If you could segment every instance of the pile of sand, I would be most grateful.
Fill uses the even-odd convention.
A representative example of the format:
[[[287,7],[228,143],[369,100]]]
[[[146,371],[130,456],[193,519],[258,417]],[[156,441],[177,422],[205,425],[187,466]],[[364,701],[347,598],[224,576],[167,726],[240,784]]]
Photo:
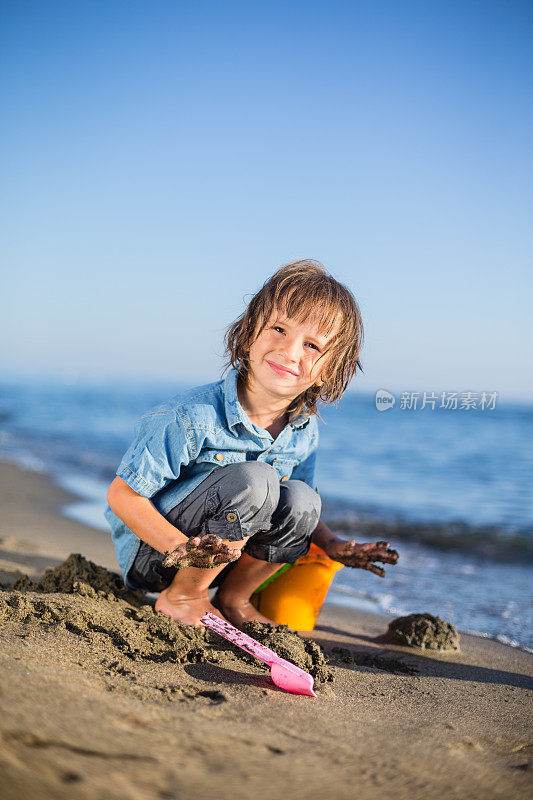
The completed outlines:
[[[15,591],[27,591],[51,593],[72,593],[76,591],[75,584],[79,582],[86,584],[91,587],[97,592],[112,593],[116,596],[127,598],[133,601],[142,599],[142,593],[132,592],[126,589],[120,577],[106,569],[91,562],[79,554],[71,554],[66,560],[55,568],[46,570],[39,580],[33,581],[25,575],[17,580],[11,588]]]
[[[114,658],[158,662],[208,662],[217,664],[241,660],[267,670],[266,666],[209,630],[178,623],[166,616],[157,614],[141,593],[128,591],[118,576],[76,554],[72,554],[55,569],[47,570],[39,581],[32,581],[26,576],[18,580],[10,591],[0,592],[0,620],[1,624],[22,623],[29,627],[37,625],[61,629],[89,646],[93,655],[98,653],[107,660]],[[249,623],[246,632],[311,674],[318,684],[333,680],[333,674],[319,645],[314,642],[305,640],[285,627]]]
[[[392,642],[405,646],[434,650],[459,650],[460,635],[453,624],[444,620],[441,617],[426,613],[416,613],[394,619],[389,625],[386,636]]]

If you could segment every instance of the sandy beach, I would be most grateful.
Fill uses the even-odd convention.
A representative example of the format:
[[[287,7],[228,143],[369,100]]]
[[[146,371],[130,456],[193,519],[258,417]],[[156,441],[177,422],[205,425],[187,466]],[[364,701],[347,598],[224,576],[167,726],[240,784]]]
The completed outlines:
[[[462,798],[522,798],[531,797],[533,655],[490,640],[462,634],[459,652],[429,653],[392,645],[382,638],[389,622],[385,617],[326,605],[315,631],[303,636],[300,653],[317,674],[317,699],[290,695],[275,687],[260,664],[225,645],[215,635],[177,625],[155,613],[145,598],[122,591],[110,536],[60,516],[60,507],[75,500],[43,475],[2,463],[0,469],[0,634],[0,752],[1,796],[7,800],[26,798],[274,798],[288,792],[292,798]],[[38,579],[50,567],[57,577],[39,586]],[[68,570],[60,565],[74,552],[86,558],[70,560]],[[35,583],[20,581],[23,574]],[[325,658],[312,643],[322,646]]]

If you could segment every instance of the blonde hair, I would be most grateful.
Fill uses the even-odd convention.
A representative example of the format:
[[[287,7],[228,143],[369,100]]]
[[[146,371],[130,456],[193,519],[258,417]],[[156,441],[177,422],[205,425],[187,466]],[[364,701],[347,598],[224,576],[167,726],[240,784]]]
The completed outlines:
[[[300,323],[312,317],[318,320],[319,332],[328,336],[337,323],[337,332],[327,351],[321,354],[315,365],[327,355],[320,387],[315,384],[293,400],[288,410],[290,423],[302,412],[307,416],[315,414],[321,419],[317,409],[318,400],[330,405],[341,397],[358,368],[362,371],[359,356],[363,342],[363,325],[359,308],[351,292],[328,273],[321,263],[312,259],[293,262],[278,269],[252,298],[243,314],[228,327],[224,336],[226,361],[223,372],[233,365],[247,386],[250,369],[249,354],[251,346],[269,321],[274,310],[284,310],[290,318]]]

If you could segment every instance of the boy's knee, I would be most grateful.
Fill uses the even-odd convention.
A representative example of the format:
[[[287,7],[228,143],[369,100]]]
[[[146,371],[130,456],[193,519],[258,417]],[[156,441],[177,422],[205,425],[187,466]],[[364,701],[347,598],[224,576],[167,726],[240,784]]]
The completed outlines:
[[[309,514],[316,519],[316,525],[320,518],[322,505],[320,495],[315,491],[305,482],[298,480],[288,480],[282,484],[282,491],[280,504],[288,511],[294,515],[299,516],[303,514]]]
[[[279,475],[271,465],[257,461],[251,461],[240,464],[236,476],[236,483],[235,490],[246,502],[251,514],[256,513],[267,505],[271,508],[271,514],[279,502]]]

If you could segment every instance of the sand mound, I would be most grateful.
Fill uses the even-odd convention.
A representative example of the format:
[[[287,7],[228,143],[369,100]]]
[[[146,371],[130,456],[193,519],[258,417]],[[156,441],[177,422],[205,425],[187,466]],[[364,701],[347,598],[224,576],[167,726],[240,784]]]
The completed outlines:
[[[141,593],[127,591],[118,576],[76,554],[71,554],[67,560],[52,570],[47,570],[39,581],[33,582],[26,576],[18,580],[10,591],[0,592],[0,624],[21,623],[27,625],[56,626],[90,645],[93,652],[100,652],[103,657],[158,662],[204,662],[219,663],[238,659],[262,668],[269,668],[207,629],[180,624],[161,614],[157,614]],[[333,673],[327,666],[323,651],[316,643],[304,640],[285,626],[274,626],[250,623],[246,632],[314,676],[317,683],[333,680]]]
[[[21,622],[28,626],[42,625],[58,627],[89,644],[93,651],[99,651],[104,655],[124,656],[132,660],[166,661],[179,662],[206,660],[206,644],[200,630],[175,623],[167,617],[155,614],[150,606],[135,608],[123,600],[101,596],[89,585],[76,581],[72,594],[44,594],[33,592],[22,593],[14,591],[0,593],[0,623]]]
[[[386,637],[398,644],[424,649],[441,650],[459,650],[459,635],[454,625],[428,613],[413,614],[395,619],[389,624]]]
[[[294,633],[285,625],[272,626],[256,622],[252,622],[244,624],[242,629],[245,633],[276,652],[281,657],[295,664],[312,675],[317,683],[333,681],[333,671],[328,668],[326,659],[322,648],[315,642],[311,640],[306,640]]]
[[[53,569],[47,569],[39,580],[33,581],[26,575],[18,579],[12,586],[12,590],[23,592],[27,591],[49,593],[71,593],[77,591],[75,584],[80,582],[93,588],[96,592],[111,593],[117,597],[121,597],[136,601],[141,600],[143,596],[138,592],[131,592],[126,589],[120,576],[108,570],[89,561],[79,554],[71,554],[66,560]]]

